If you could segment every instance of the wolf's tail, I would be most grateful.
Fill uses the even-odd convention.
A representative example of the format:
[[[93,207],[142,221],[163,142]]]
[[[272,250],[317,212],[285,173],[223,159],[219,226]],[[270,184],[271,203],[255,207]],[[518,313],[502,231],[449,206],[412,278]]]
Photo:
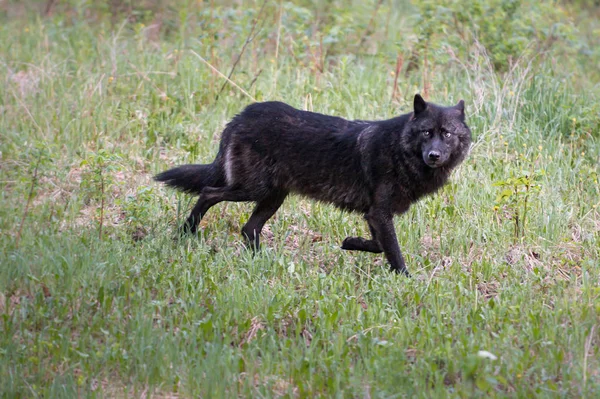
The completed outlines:
[[[162,182],[169,186],[188,193],[196,194],[200,194],[204,187],[219,187],[224,185],[225,181],[223,174],[217,164],[217,162],[210,164],[194,164],[182,165],[153,176],[156,181]]]

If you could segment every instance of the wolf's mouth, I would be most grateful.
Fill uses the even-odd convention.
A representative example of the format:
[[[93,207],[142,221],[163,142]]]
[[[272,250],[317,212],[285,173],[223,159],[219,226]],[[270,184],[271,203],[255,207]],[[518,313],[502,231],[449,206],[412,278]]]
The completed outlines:
[[[436,160],[431,160],[427,158],[424,158],[424,163],[428,166],[432,168],[437,168],[441,167],[445,164],[445,160],[440,160],[442,159]]]

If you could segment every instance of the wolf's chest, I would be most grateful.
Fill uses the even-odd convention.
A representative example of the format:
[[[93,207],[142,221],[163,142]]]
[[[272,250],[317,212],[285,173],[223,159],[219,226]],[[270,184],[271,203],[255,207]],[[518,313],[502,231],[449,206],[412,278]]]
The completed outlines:
[[[392,207],[395,214],[400,214],[406,212],[412,203],[416,202],[425,196],[432,194],[439,190],[446,183],[449,175],[440,170],[432,173],[426,174],[413,179],[405,184],[399,185],[395,188],[392,203]]]

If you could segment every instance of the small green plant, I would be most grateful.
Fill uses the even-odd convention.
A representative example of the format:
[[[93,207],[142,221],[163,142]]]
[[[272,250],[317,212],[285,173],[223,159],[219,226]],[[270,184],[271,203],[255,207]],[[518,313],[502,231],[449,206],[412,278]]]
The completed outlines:
[[[105,149],[101,149],[97,152],[92,154],[81,162],[80,166],[85,168],[84,177],[82,181],[82,187],[89,193],[91,197],[96,197],[100,204],[98,208],[98,238],[102,240],[102,233],[104,221],[105,201],[106,191],[114,182],[111,173],[117,171],[119,168],[118,162],[121,158],[118,154],[110,153]]]
[[[514,238],[515,242],[520,238],[524,238],[528,211],[528,205],[532,194],[540,191],[539,178],[543,175],[543,171],[539,171],[532,173],[524,170],[519,176],[515,176],[513,172],[506,180],[496,181],[493,186],[499,187],[500,191],[497,196],[495,202],[496,203],[495,210],[498,210],[502,206],[506,206],[514,223]]]
[[[141,186],[134,195],[128,195],[123,199],[116,202],[121,208],[125,216],[125,222],[134,240],[138,240],[144,237],[147,233],[146,227],[148,223],[148,220],[153,220],[152,215],[156,213],[156,209],[151,206],[159,197],[156,193],[154,187],[150,186]]]
[[[29,183],[30,186],[24,210],[20,221],[15,240],[15,247],[18,249],[24,225],[26,219],[33,199],[35,195],[36,188],[40,178],[42,175],[46,165],[50,162],[50,157],[48,147],[43,143],[37,143],[31,150],[32,154],[29,156],[35,160],[30,165],[30,170],[28,174],[24,175],[23,180]]]

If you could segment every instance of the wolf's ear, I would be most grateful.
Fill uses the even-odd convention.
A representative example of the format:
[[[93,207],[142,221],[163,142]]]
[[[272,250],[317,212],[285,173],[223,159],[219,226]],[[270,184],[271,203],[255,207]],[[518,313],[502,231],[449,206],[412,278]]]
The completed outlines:
[[[426,110],[427,108],[427,102],[418,94],[416,94],[414,98],[414,114],[416,115]]]
[[[465,115],[464,109],[465,107],[464,100],[461,99],[455,107],[454,105],[454,109],[458,111],[458,118],[464,121]]]

